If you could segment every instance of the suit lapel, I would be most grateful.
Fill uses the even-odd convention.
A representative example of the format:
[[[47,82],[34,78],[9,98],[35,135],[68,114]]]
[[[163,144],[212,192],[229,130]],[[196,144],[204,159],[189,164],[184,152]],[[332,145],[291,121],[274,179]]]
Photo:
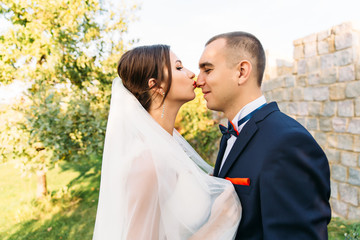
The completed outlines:
[[[223,135],[220,142],[220,147],[216,162],[213,175],[217,177],[218,175],[222,160],[227,144],[227,140]]]
[[[238,158],[239,156],[258,129],[257,123],[263,120],[270,114],[275,111],[280,111],[276,103],[277,102],[273,102],[268,104],[254,114],[254,116],[247,122],[237,138],[221,170],[216,176],[224,178],[231,167]],[[221,158],[223,156],[225,149],[222,152]],[[217,161],[218,164],[219,159],[220,151]],[[220,163],[222,162],[220,158]]]
[[[244,127],[237,138],[219,174],[219,177],[224,178],[231,167],[239,155],[244,149],[247,144],[258,129],[255,122],[250,119],[249,121]]]

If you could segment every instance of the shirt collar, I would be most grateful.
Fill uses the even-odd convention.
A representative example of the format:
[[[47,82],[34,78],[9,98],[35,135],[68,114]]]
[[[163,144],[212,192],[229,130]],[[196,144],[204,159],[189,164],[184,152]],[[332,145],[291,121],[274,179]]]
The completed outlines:
[[[239,126],[237,126],[237,122],[248,114],[250,113],[262,105],[266,103],[266,100],[263,94],[262,96],[249,103],[242,108],[237,114],[232,121],[232,122],[237,129],[238,130],[239,130]]]

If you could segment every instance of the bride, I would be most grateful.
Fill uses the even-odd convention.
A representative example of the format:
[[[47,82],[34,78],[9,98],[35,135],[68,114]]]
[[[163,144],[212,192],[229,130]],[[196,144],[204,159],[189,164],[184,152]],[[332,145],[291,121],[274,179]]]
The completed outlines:
[[[134,48],[121,57],[118,67],[119,78],[114,79],[112,90],[112,96],[106,134],[102,166],[100,193],[93,239],[98,240],[120,239],[125,240],[159,239],[163,240],[192,239],[210,239],[223,240],[234,239],[241,216],[241,205],[231,183],[226,180],[208,176],[212,170],[180,135],[174,128],[175,118],[181,106],[195,97],[194,73],[183,67],[182,63],[167,45],[153,45]]]

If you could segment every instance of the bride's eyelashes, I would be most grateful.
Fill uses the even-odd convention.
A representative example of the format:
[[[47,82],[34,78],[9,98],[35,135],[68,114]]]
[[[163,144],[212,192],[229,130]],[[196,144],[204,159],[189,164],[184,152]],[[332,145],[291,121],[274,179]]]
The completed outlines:
[[[176,67],[177,70],[182,70],[183,68],[181,65],[180,67]]]

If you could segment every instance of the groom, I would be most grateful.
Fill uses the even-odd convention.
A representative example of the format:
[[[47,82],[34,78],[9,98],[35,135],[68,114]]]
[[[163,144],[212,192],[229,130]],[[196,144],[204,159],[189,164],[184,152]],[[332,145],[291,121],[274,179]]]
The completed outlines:
[[[262,45],[256,37],[248,33],[242,32],[232,32],[215,36],[207,42],[199,62],[200,71],[197,83],[202,89],[209,109],[223,112],[229,120],[228,127],[220,126],[223,135],[214,171],[214,176],[229,179],[233,184],[242,204],[243,210],[242,219],[238,229],[236,239],[268,239],[272,240],[283,239],[327,239],[327,225],[331,218],[331,210],[329,205],[330,189],[330,177],[328,160],[320,147],[308,131],[297,122],[280,111],[276,102],[267,103],[261,91],[261,86],[265,65],[265,55]]]

